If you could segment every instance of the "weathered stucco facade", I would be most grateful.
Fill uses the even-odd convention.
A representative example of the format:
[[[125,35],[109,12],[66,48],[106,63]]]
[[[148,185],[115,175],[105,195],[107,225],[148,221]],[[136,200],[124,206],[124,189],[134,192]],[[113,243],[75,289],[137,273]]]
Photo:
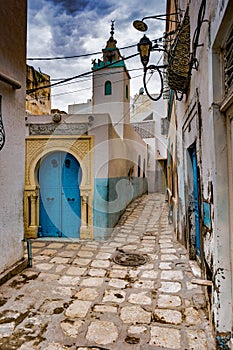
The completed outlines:
[[[24,200],[25,214],[25,232],[27,237],[36,237],[42,235],[83,239],[106,239],[111,233],[113,228],[129,203],[134,199],[147,191],[147,145],[129,124],[130,78],[123,59],[120,54],[113,36],[113,22],[111,36],[107,43],[107,48],[103,50],[104,59],[96,64],[93,60],[93,94],[92,109],[89,114],[90,103],[87,103],[87,109],[83,115],[79,112],[85,106],[69,106],[69,110],[76,113],[66,115],[57,113],[53,115],[27,116],[27,123],[25,194]],[[67,221],[69,212],[73,219],[73,228],[61,223]],[[72,194],[71,189],[76,195]]]
[[[26,78],[26,87],[27,91],[26,100],[26,112],[33,115],[50,114],[51,112],[51,95],[50,80],[50,76],[40,71],[36,70],[31,66],[27,65]],[[40,90],[33,91],[33,89],[37,89],[40,86]]]
[[[0,261],[0,274],[10,268],[23,259],[23,198],[24,176],[25,150],[24,152],[25,124],[25,95],[26,83],[25,79],[26,65],[26,1],[9,0],[1,2],[0,11],[1,20],[0,25],[1,38],[0,45],[1,56],[0,65],[0,105],[1,121],[0,130],[1,134],[0,139],[1,146],[0,157],[1,166],[0,175],[0,190],[1,196],[0,219],[0,244],[1,248]]]
[[[119,136],[112,125],[111,119],[108,114],[78,115],[61,115],[59,122],[53,120],[53,116],[27,116],[26,158],[24,207],[25,217],[25,237],[35,238],[39,236],[40,216],[40,186],[38,176],[42,160],[48,155],[58,151],[72,154],[78,161],[82,170],[82,180],[79,186],[81,201],[81,222],[79,239],[105,239],[110,235],[114,226],[127,205],[135,198],[147,191],[146,169],[142,167],[147,162],[147,150],[146,145],[139,136],[130,126],[126,126],[123,141]],[[140,156],[141,165],[137,164]]]
[[[147,144],[148,155],[147,166],[148,192],[153,193],[153,192],[166,193],[166,173],[167,151],[167,119],[165,118],[166,112],[166,100],[162,98],[158,101],[152,101],[147,95],[141,94],[135,94],[131,107],[131,125]]]
[[[178,8],[185,11],[188,9],[190,34],[186,33],[189,38],[186,42],[190,49],[190,74],[186,77],[189,82],[187,91],[182,95],[177,91],[170,91],[170,98],[168,106],[168,117],[170,121],[168,143],[168,183],[169,201],[172,209],[170,215],[175,227],[178,238],[187,246],[191,258],[197,260],[201,267],[204,278],[212,281],[212,287],[208,288],[210,300],[210,307],[216,338],[217,349],[231,349],[232,325],[233,248],[233,231],[232,220],[233,216],[232,157],[232,105],[233,101],[232,78],[232,35],[233,21],[232,17],[233,1],[187,1],[181,0],[176,2],[167,1],[167,11],[173,13]],[[174,24],[167,23],[167,31],[174,29]]]

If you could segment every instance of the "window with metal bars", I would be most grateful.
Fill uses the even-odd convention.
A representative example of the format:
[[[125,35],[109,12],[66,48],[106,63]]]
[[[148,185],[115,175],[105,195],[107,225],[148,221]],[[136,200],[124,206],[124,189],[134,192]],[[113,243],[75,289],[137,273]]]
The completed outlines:
[[[233,77],[233,28],[232,28],[229,36],[226,42],[224,53],[224,72],[225,94],[226,94],[232,89]]]

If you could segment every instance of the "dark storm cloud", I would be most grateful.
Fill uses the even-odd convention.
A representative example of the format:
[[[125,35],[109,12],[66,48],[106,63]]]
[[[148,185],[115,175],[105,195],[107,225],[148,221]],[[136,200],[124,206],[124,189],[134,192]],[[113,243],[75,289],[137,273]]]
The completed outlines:
[[[133,28],[132,23],[135,19],[140,19],[146,16],[164,13],[166,0],[157,0],[155,1],[147,0],[49,0],[28,0],[28,38],[27,53],[28,57],[55,57],[79,55],[101,51],[105,46],[110,34],[111,20],[115,20],[115,32],[114,36],[117,41],[118,47],[122,47],[135,44],[140,40],[142,33],[138,32]],[[37,69],[39,68],[44,72],[50,75],[52,79],[60,79],[78,75],[91,70],[91,62],[93,58],[101,58],[102,54],[95,56],[90,56],[72,59],[58,60],[27,61]],[[52,90],[52,95],[56,94],[52,99],[52,105],[66,111],[67,105],[76,102],[84,102],[91,97],[92,93],[91,84],[91,77],[83,81],[79,80],[69,85],[58,86]],[[165,30],[161,27],[161,21],[148,20],[149,31],[145,34],[152,40],[161,35]],[[133,74],[132,72],[131,90],[131,94],[137,93],[142,84],[142,78],[133,79]],[[127,68],[131,69],[140,67],[140,61],[138,57],[127,61]],[[134,54],[137,50],[136,46],[130,49],[120,51],[126,57]],[[80,92],[73,94],[71,90],[79,90]]]
[[[42,26],[50,27],[51,40],[50,41],[50,51],[52,55],[72,55],[81,53],[85,53],[89,50],[82,46],[90,36],[98,37],[99,33],[100,27],[96,27],[96,23],[102,18],[111,14],[111,12],[115,10],[117,6],[115,2],[110,0],[104,0],[100,1],[94,0],[43,0],[37,1],[29,0],[29,14],[32,19],[31,22]]]
[[[102,13],[100,14],[104,15],[108,13],[114,8],[114,6],[111,1],[103,0],[101,2],[96,0],[68,0],[70,1],[64,0],[48,0],[54,4],[54,6],[58,6],[69,15],[75,16],[78,13],[85,11],[96,11],[96,14]]]
[[[68,0],[70,1],[60,0],[50,0],[50,2],[51,2],[56,6],[58,5],[62,10],[66,11],[66,13],[73,15],[75,15],[77,11],[82,11],[84,10],[86,5],[86,1]]]

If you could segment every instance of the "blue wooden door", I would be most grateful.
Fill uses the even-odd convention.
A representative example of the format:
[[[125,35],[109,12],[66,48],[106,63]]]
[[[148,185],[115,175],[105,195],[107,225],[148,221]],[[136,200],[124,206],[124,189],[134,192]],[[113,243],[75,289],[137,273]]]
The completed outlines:
[[[193,174],[193,208],[195,219],[195,234],[196,248],[196,252],[199,257],[201,256],[201,251],[200,230],[200,217],[199,196],[199,188],[198,171],[197,160],[196,149],[196,145],[194,144],[193,146],[189,148],[189,152],[192,164]]]
[[[70,154],[63,152],[54,152],[47,156],[42,162],[39,171],[40,197],[40,228],[39,232],[41,236],[50,237],[67,237],[78,238],[81,224],[81,202],[79,186],[81,181],[81,169],[79,164],[75,158]]]

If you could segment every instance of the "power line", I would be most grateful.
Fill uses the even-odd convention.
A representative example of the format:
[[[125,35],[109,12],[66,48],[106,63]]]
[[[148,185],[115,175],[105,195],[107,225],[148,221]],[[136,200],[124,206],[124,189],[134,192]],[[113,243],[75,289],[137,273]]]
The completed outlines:
[[[128,72],[137,71],[137,70],[141,70],[144,68],[142,67],[140,68],[127,69]],[[67,78],[54,78],[50,79],[50,81],[58,81],[66,79]],[[104,71],[103,73],[98,75],[99,76],[109,75],[110,73],[106,72],[106,74]],[[118,72],[112,72],[111,74],[114,74],[121,73],[120,71]],[[85,81],[89,79],[90,78],[86,78],[85,80],[85,78],[81,81]]]
[[[29,94],[39,90],[59,85],[66,82],[82,77],[89,75],[93,73],[92,69],[91,71],[86,72],[73,77],[67,78],[59,82],[54,83],[43,86],[37,88],[26,90],[26,93]],[[95,69],[95,71],[99,71],[112,66],[120,62],[127,60],[136,56],[140,54],[138,53],[137,53],[121,59],[120,60],[114,61],[108,64],[103,67],[98,67],[100,68]]]
[[[88,87],[86,88],[81,89],[65,92],[52,95],[51,96],[51,97],[55,97],[64,95],[73,93],[78,92],[80,92],[91,89]],[[46,96],[41,96],[37,98],[39,99],[37,100],[41,100],[49,98]],[[124,81],[127,79],[122,79],[114,82],[113,83],[113,84]],[[36,101],[37,99],[35,98],[31,98],[31,99],[26,100],[28,101]],[[132,79],[137,78],[141,76],[141,74],[133,77],[132,78]],[[102,84],[98,86],[95,87],[103,87],[104,85]],[[134,69],[137,70],[139,69]]]
[[[69,56],[47,57],[39,57],[31,58],[27,58],[28,61],[41,61],[56,60],[69,59],[76,58],[80,58],[85,57],[92,56],[103,53],[100,51],[98,52],[97,52],[86,54],[77,55]]]
[[[125,117],[128,113],[129,115],[131,110],[131,105],[128,110],[124,113],[121,119],[117,122],[113,124],[114,127],[118,125]],[[134,104],[143,93],[142,94],[138,93],[140,94],[138,95],[133,103]],[[140,104],[141,107],[143,105],[148,101],[146,100],[141,103]],[[131,119],[130,120],[130,124],[131,122],[131,121],[135,119],[135,117]]]
[[[62,84],[59,86],[64,86],[66,85],[80,83],[80,80],[75,82],[70,82]],[[106,72],[99,74],[98,74],[97,78],[101,77],[106,75],[107,77],[110,73],[109,72],[105,73]],[[139,70],[141,70],[144,68],[137,68],[133,69],[127,69],[128,72]],[[82,78],[81,83],[90,80],[90,78],[88,77],[83,79]],[[117,72],[112,72],[111,75],[115,74],[119,74],[122,72],[120,71],[115,71]],[[64,77],[63,81],[65,79]]]
[[[49,57],[43,57],[27,58],[27,60],[32,61],[38,61],[58,60],[67,59],[80,58],[84,57],[93,56],[98,54],[102,54],[102,51],[97,52],[92,53],[77,55],[67,56]],[[118,49],[121,50],[122,50],[130,48],[137,46],[137,44],[133,44],[133,45],[126,46],[121,48]]]
[[[32,61],[40,61],[57,60],[67,59],[80,58],[85,57],[94,56],[98,54],[102,54],[102,51],[98,51],[98,52],[89,53],[85,54],[75,55],[68,56],[42,57],[31,57],[27,58],[27,60]],[[119,50],[123,50],[135,47],[139,44],[135,43],[137,44],[134,44],[126,46],[119,48]],[[164,39],[164,36],[162,36],[158,38],[151,41],[156,43],[161,40]]]

